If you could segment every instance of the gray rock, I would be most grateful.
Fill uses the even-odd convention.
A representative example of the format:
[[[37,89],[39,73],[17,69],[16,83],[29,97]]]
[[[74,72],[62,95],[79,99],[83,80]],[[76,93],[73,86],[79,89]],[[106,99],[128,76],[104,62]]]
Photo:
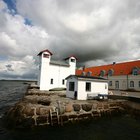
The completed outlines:
[[[45,100],[40,100],[39,99],[38,104],[49,106],[51,102],[51,100],[49,99],[43,99]]]
[[[73,104],[73,110],[76,111],[80,111],[81,110],[81,106],[78,104]]]
[[[92,107],[92,104],[82,104],[82,109],[87,112],[90,111],[91,111]]]

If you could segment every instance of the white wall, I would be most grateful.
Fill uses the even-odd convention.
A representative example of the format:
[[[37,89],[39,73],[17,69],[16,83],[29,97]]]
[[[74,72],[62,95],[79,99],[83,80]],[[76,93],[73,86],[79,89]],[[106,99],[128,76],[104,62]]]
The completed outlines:
[[[76,99],[81,100],[86,100],[87,98],[87,94],[92,94],[96,96],[99,94],[106,94],[107,96],[108,92],[108,83],[106,82],[92,81],[78,81],[78,98]],[[88,91],[88,93],[85,89],[86,85],[86,82],[91,82],[91,91]],[[106,86],[106,90],[105,88]]]
[[[66,82],[65,78],[69,76],[69,75],[73,75],[75,74],[76,64],[76,59],[73,57],[72,57],[67,60],[69,64],[69,66],[64,66],[52,64],[50,64],[51,55],[49,58],[45,58],[44,59],[43,54],[50,54],[47,52],[43,52],[41,56],[39,56],[40,58],[40,64],[41,64],[39,72],[39,80],[38,84],[40,88],[40,90],[49,90],[55,88],[66,88]],[[65,80],[65,84],[63,86],[62,82],[63,78]],[[69,60],[74,59],[75,59],[75,62],[72,62]],[[53,84],[51,84],[51,79],[53,79]]]
[[[50,82],[47,84],[49,84],[49,89],[60,87],[66,88],[66,80],[64,85],[63,86],[62,82],[63,78],[65,80],[66,77],[70,75],[70,68],[65,66],[54,65],[50,65],[50,71],[49,78],[48,76],[49,82],[52,78],[53,80],[53,84],[50,84]]]
[[[107,80],[106,82],[93,81],[89,80],[91,81],[84,81],[75,79],[77,78],[72,77],[68,79],[67,82],[67,88],[66,97],[73,98],[74,98],[74,92],[77,91],[77,99],[80,100],[86,100],[87,98],[87,94],[89,93],[91,94],[95,94],[96,97],[98,94],[108,94],[108,84]],[[69,82],[75,82],[75,87],[74,91],[69,91]],[[89,92],[87,92],[85,88],[86,86],[86,82],[91,82],[91,91]],[[106,85],[106,90],[105,88]]]
[[[49,79],[45,77],[49,77],[49,65],[51,56],[50,55],[48,52],[43,52],[42,55],[39,56],[40,62],[40,71],[39,69],[40,73],[39,80],[39,84],[40,90],[48,90],[49,88],[48,84],[45,84],[49,82]],[[49,58],[47,58],[43,57],[43,54],[48,54],[49,56]]]
[[[79,100],[86,100],[87,98],[88,91],[87,93],[85,90],[85,81],[78,81],[78,85],[77,98]]]

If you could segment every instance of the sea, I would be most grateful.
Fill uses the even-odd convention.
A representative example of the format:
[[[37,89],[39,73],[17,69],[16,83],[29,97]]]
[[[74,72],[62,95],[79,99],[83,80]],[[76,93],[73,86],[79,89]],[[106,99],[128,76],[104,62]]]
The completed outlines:
[[[0,81],[0,140],[140,140],[140,118],[136,118],[128,114],[116,116],[105,118],[94,120],[72,124],[68,124],[63,126],[49,127],[42,127],[26,129],[10,129],[6,127],[6,122],[2,120],[4,120],[5,113],[20,100],[23,98],[26,92],[28,85],[23,81],[10,81],[2,80],[4,81]]]

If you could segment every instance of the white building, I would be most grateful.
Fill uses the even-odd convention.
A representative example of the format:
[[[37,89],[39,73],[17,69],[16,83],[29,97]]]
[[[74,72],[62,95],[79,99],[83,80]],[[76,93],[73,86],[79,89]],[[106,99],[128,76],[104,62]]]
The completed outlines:
[[[62,61],[54,61],[51,59],[52,53],[48,50],[43,50],[38,54],[40,63],[39,70],[38,85],[41,91],[42,90],[49,90],[55,88],[66,88],[66,83],[65,78],[70,75],[73,74],[75,74],[76,64],[76,58],[73,56],[67,58]]]
[[[67,82],[67,86],[66,97],[71,98],[76,98],[78,100],[87,100],[89,96],[98,96],[98,94],[103,95],[108,95],[108,81],[106,79],[99,77],[86,76],[76,75],[71,75],[66,78]]]
[[[76,73],[78,75],[86,75],[90,74],[92,76],[99,76],[108,79],[109,89],[118,90],[125,90],[136,91],[140,91],[140,60],[135,60],[137,61],[132,61],[117,63],[110,64],[106,65],[96,66],[85,68],[82,70],[77,70]]]

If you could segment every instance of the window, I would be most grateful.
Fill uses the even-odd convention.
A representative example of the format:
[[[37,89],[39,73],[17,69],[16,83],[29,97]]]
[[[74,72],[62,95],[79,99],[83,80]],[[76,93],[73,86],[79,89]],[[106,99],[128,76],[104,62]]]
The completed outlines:
[[[102,77],[105,76],[105,70],[101,70],[100,73],[101,78]]]
[[[105,84],[105,89],[107,89],[107,84]]]
[[[45,58],[49,58],[49,54],[43,54],[44,59]]]
[[[112,76],[114,72],[113,68],[112,70],[111,68],[108,72],[108,76]]]
[[[135,67],[134,67],[132,71],[132,75],[138,75],[139,73],[139,68]]]
[[[91,83],[90,82],[86,82],[86,91],[91,91]]]
[[[62,80],[62,85],[66,84],[65,83],[65,80],[63,78]]]
[[[130,87],[134,87],[134,81],[130,81]]]
[[[75,83],[73,82],[69,82],[69,91],[74,91],[75,85]]]
[[[53,84],[53,79],[51,79],[50,84]]]
[[[86,76],[86,72],[82,72],[81,76],[82,74],[82,76]]]
[[[92,76],[92,72],[90,70],[88,73],[87,71],[87,76]]]
[[[138,86],[140,87],[140,86],[140,80],[138,84],[139,84]]]
[[[71,59],[71,62],[75,62],[75,59]]]
[[[119,81],[115,81],[115,88],[118,89],[119,89]]]
[[[109,86],[112,86],[112,81],[109,81]]]
[[[39,70],[41,70],[41,65],[39,65]]]

